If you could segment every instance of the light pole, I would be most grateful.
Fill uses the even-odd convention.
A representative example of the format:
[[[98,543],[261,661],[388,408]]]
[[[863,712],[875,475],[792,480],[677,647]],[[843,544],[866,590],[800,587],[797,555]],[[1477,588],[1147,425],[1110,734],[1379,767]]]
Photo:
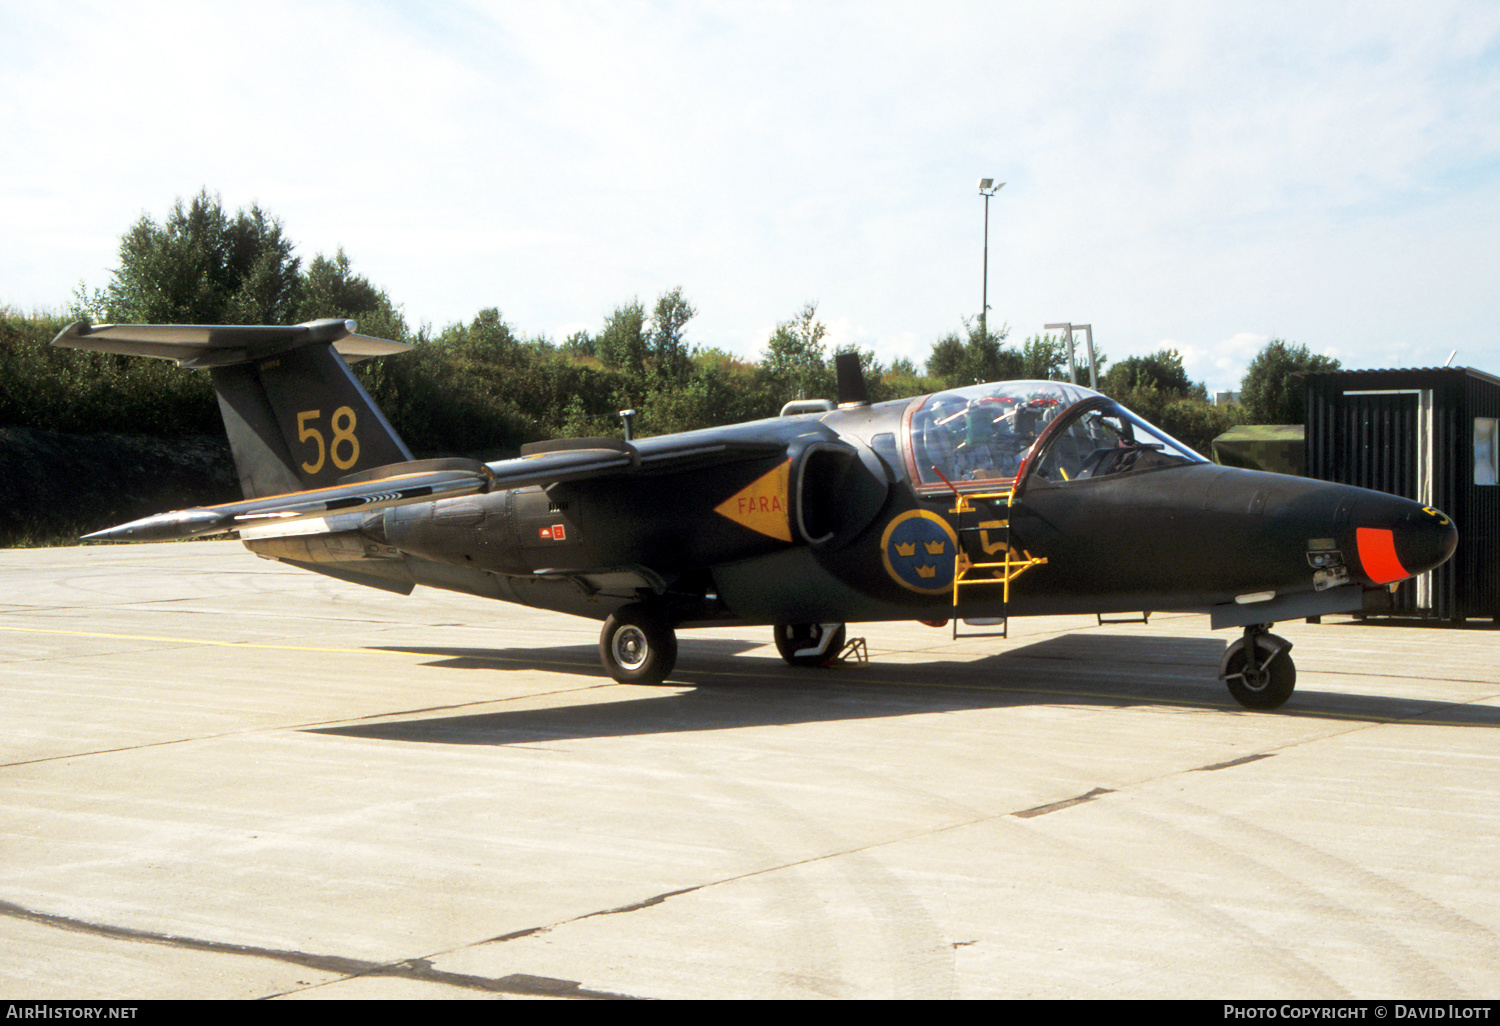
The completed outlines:
[[[1005,183],[994,184],[993,178],[980,178],[978,184],[979,194],[983,196],[985,201],[984,226],[984,250],[982,306],[980,318],[981,337],[988,342],[987,321],[987,314],[989,307],[987,300],[988,225],[988,207],[989,199],[1003,187]]]

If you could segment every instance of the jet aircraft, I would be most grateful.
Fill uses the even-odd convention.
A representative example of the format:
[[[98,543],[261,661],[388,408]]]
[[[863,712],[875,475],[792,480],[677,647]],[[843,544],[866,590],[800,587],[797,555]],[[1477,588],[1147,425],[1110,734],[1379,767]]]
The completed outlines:
[[[871,405],[855,358],[838,362],[839,399],[790,403],[777,418],[638,440],[574,439],[526,445],[517,459],[415,459],[348,367],[357,360],[400,352],[409,346],[356,334],[353,321],[323,320],[292,326],[68,325],[54,345],[167,359],[210,371],[246,500],[160,514],[88,535],[87,539],[160,540],[232,532],[254,553],[343,580],[406,594],[421,584],[603,620],[599,652],[606,672],[621,682],[661,683],[675,667],[678,629],[735,622],[770,625],[781,657],[794,666],[819,665],[840,655],[848,621],[995,622],[1009,616],[1187,610],[1209,612],[1212,629],[1242,628],[1224,655],[1219,674],[1240,704],[1261,710],[1280,706],[1296,687],[1289,642],[1269,632],[1276,620],[1379,609],[1393,583],[1437,567],[1455,551],[1457,530],[1443,513],[1402,498],[1350,486],[1217,466],[1106,396],[1070,383],[1003,381]]]

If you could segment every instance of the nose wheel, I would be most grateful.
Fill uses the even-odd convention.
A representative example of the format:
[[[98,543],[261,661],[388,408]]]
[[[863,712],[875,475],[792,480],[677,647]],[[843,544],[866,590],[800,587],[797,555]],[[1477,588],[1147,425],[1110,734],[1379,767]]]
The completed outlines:
[[[1288,700],[1295,688],[1296,668],[1290,656],[1291,642],[1269,632],[1269,624],[1246,626],[1243,637],[1229,646],[1222,661],[1220,676],[1235,699],[1246,708],[1265,710],[1278,708]]]
[[[630,604],[619,609],[606,620],[600,639],[600,654],[603,667],[612,678],[621,683],[654,685],[662,683],[675,666],[677,643],[673,626],[660,612],[644,604]]]

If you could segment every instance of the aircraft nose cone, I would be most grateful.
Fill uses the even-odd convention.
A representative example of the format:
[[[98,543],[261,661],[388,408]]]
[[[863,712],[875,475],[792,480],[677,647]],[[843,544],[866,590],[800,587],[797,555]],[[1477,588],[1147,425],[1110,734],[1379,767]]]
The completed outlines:
[[[1444,563],[1455,552],[1458,536],[1457,529],[1449,517],[1434,509],[1403,501],[1399,506],[1381,511],[1384,515],[1371,518],[1369,525],[1356,528],[1356,542],[1360,561],[1366,575],[1373,584],[1387,584],[1426,572]]]

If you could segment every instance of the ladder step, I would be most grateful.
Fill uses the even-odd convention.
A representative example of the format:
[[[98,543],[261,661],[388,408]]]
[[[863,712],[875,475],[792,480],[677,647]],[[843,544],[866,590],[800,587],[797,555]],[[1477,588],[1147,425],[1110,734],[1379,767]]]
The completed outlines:
[[[1095,614],[1099,625],[1136,623],[1147,624],[1151,613],[1145,610],[1139,617],[1129,617],[1123,618],[1107,619],[1101,614]]]
[[[958,630],[959,623],[958,619],[953,620],[952,639],[965,638],[985,638],[990,637],[1008,639],[1008,617],[981,618],[963,618],[962,623],[967,626],[998,626],[1002,629],[997,632],[971,633],[960,634]]]

